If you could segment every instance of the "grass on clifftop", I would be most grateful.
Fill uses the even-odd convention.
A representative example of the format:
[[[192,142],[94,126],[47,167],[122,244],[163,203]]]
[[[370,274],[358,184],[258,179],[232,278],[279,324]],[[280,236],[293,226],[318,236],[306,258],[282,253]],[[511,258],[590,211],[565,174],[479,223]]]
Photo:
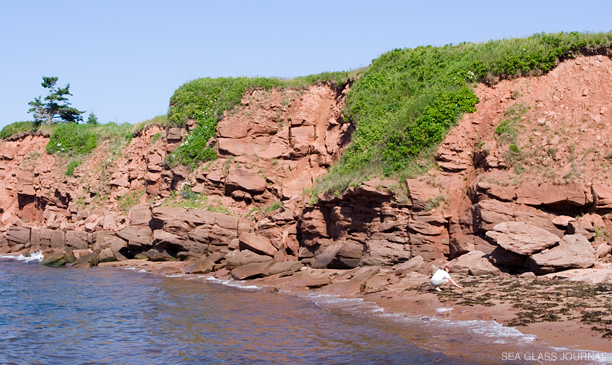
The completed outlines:
[[[216,134],[216,124],[222,117],[224,111],[230,111],[240,102],[243,95],[247,90],[258,88],[266,89],[291,87],[300,88],[319,82],[327,82],[339,84],[345,83],[357,72],[330,72],[291,79],[267,78],[260,77],[252,78],[243,77],[231,78],[200,78],[187,83],[178,88],[170,100],[170,109],[168,115],[169,126],[183,127],[191,119],[197,121],[197,126],[186,139],[184,143],[169,156],[170,165],[182,164],[192,167],[203,161],[213,160],[217,158],[216,150],[207,147],[207,141]]]
[[[352,143],[328,174],[322,177],[313,191],[315,195],[323,191],[339,192],[370,177],[384,175],[401,179],[422,174],[433,166],[433,154],[449,129],[456,124],[463,113],[474,111],[478,100],[472,89],[479,81],[491,84],[503,79],[529,75],[541,75],[553,69],[560,61],[580,55],[608,54],[612,40],[612,33],[585,34],[573,32],[571,33],[539,34],[526,38],[501,40],[475,44],[465,43],[440,47],[427,46],[410,49],[397,49],[384,54],[375,60],[365,72],[353,85],[346,99],[345,115],[356,124],[356,129],[352,136]]]

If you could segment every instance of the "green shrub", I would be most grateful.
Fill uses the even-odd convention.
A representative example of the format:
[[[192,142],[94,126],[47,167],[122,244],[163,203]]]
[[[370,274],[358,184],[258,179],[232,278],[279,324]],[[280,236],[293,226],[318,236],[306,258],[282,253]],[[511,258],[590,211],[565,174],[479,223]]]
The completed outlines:
[[[498,136],[500,144],[504,145],[509,143],[516,144],[518,140],[519,130],[519,124],[524,114],[527,112],[528,108],[521,103],[516,103],[508,108],[504,113],[504,119],[496,129],[495,132]]]
[[[131,191],[121,197],[118,202],[121,209],[126,213],[130,211],[133,206],[137,205],[141,197],[142,197],[146,191],[143,190],[139,191]]]
[[[270,213],[282,207],[282,203],[279,201],[277,201],[273,203],[265,208],[264,211],[266,213]]]
[[[267,89],[289,87],[304,87],[319,81],[340,84],[347,82],[357,72],[327,72],[320,74],[292,79],[266,78],[259,77],[253,78],[240,77],[236,78],[201,78],[187,83],[178,88],[170,100],[170,107],[168,115],[168,125],[182,127],[190,119],[197,121],[197,126],[187,138],[185,142],[170,155],[169,161],[173,164],[181,163],[192,167],[200,162],[216,159],[216,151],[206,146],[209,139],[215,135],[217,122],[221,119],[224,111],[233,109],[240,101],[246,90],[257,88]]]
[[[157,141],[161,139],[162,134],[159,132],[157,133],[153,136],[151,140],[150,145],[152,145],[157,142]]]
[[[64,173],[68,176],[74,176],[74,172],[75,168],[81,165],[81,161],[77,160],[72,160],[68,163],[66,173]]]
[[[91,132],[91,127],[87,125],[81,125],[74,123],[64,123],[66,124],[61,124],[53,130],[48,143],[46,149],[49,154],[60,153],[65,153],[71,155],[81,155],[89,153],[97,146],[98,140],[96,134]]]
[[[13,135],[20,133],[37,131],[40,125],[38,122],[28,121],[24,121],[20,122],[15,122],[4,127],[0,132],[0,138],[5,139]]]
[[[352,143],[327,175],[322,177],[312,195],[331,190],[340,191],[369,177],[380,175],[390,175],[401,178],[426,171],[437,145],[460,117],[462,113],[473,112],[477,99],[472,89],[478,82],[493,83],[500,79],[512,78],[524,75],[540,75],[549,71],[562,60],[580,55],[606,54],[612,42],[612,33],[583,34],[573,33],[537,34],[531,37],[519,39],[508,39],[475,44],[465,43],[440,47],[424,46],[411,49],[396,49],[376,58],[359,79],[355,81],[347,95],[344,114],[355,123],[356,128],[352,136]],[[516,143],[517,130],[511,131],[511,123],[502,123],[497,134],[504,137],[504,143]],[[520,117],[520,110],[509,118]]]
[[[147,126],[153,124],[164,126],[168,125],[168,117],[165,113],[164,115],[159,115],[147,120],[137,123],[133,126],[133,132],[137,132],[142,130]]]

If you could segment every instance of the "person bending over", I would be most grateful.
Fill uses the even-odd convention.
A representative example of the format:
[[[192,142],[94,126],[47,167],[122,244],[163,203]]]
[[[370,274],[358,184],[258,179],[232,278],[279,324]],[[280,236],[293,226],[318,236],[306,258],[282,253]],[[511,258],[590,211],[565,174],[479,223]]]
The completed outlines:
[[[462,288],[462,286],[456,283],[450,276],[448,272],[449,272],[449,266],[447,265],[442,269],[438,269],[434,274],[432,277],[430,282],[434,289],[438,291],[441,291],[440,286],[444,284],[448,281],[449,281],[453,284],[459,288]]]

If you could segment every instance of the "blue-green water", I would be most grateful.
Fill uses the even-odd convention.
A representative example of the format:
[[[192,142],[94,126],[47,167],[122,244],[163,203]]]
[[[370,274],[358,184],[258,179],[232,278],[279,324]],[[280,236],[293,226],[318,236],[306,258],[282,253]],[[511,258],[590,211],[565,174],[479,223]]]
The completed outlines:
[[[34,262],[27,263],[0,259],[0,364],[196,364],[240,363],[249,364],[440,364],[499,363],[502,349],[534,350],[529,338],[480,323],[463,323],[453,332],[454,324],[388,315],[376,306],[356,300],[344,300],[314,295],[298,296],[251,289],[238,288],[199,278],[190,279],[155,276],[132,270],[102,268],[82,269],[51,269]]]

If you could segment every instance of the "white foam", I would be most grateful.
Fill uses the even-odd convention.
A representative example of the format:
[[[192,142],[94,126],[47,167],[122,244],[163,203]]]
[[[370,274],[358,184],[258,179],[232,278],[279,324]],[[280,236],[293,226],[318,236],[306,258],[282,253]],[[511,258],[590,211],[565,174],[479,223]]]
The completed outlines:
[[[148,272],[144,269],[142,269],[137,272],[141,273],[146,273]]]
[[[231,287],[234,287],[242,289],[261,289],[260,287],[252,285],[246,285],[246,281],[242,281],[230,279],[228,280],[223,280],[210,276],[209,276],[204,279],[208,281],[213,281],[213,282]]]
[[[2,255],[0,258],[12,259],[14,260],[28,262],[36,261],[39,262],[43,261],[44,257],[42,251],[41,251],[30,254],[29,256],[25,256],[22,254],[18,256]]]
[[[170,278],[182,277],[185,275],[181,274],[168,274],[164,276]]]
[[[318,306],[323,306],[329,308],[341,308],[351,311],[355,310],[360,314],[368,313],[383,318],[388,318],[394,321],[415,323],[416,322],[428,322],[427,326],[430,326],[446,328],[450,327],[455,328],[459,327],[466,331],[488,338],[492,338],[495,343],[507,343],[507,341],[517,341],[523,343],[531,343],[536,339],[536,335],[524,334],[513,327],[506,327],[501,324],[494,321],[475,320],[463,321],[443,319],[425,316],[417,316],[413,317],[400,313],[389,313],[373,302],[364,302],[362,298],[342,298],[332,295],[317,293],[311,293],[300,296],[312,301]],[[454,308],[437,308],[436,312],[444,312],[452,310]]]

